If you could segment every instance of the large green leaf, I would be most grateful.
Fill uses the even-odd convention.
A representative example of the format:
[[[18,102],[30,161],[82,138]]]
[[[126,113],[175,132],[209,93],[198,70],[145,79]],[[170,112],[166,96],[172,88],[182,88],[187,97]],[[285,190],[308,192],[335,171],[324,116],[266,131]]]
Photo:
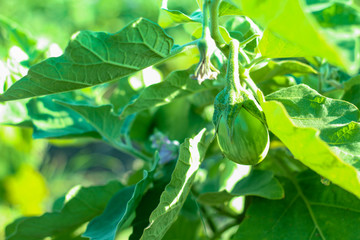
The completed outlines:
[[[265,114],[269,129],[287,146],[294,156],[304,164],[324,177],[359,197],[360,197],[360,181],[359,177],[360,165],[360,135],[359,110],[353,105],[345,101],[330,99],[320,95],[317,92],[305,85],[299,85],[283,89],[267,96],[266,101],[261,104]]]
[[[76,187],[69,191],[66,197],[65,205],[60,212],[45,213],[44,215],[37,217],[30,217],[22,218],[9,225],[6,230],[6,240],[38,240],[47,237],[52,237],[70,234],[79,227],[101,213],[110,199],[117,191],[123,187],[121,183],[113,181],[103,186],[90,187],[86,188],[82,187]]]
[[[240,196],[258,196],[270,199],[280,199],[284,197],[284,191],[278,180],[274,176],[274,175],[271,171],[253,170],[249,175],[238,182],[234,187],[230,193],[225,190],[220,192],[212,192],[200,194],[198,200],[200,202],[209,205],[215,205],[222,204],[231,200],[232,198]]]
[[[354,196],[348,193],[335,185],[325,186],[321,183],[320,177],[312,172],[308,171],[298,176],[297,178],[293,177],[291,181],[284,179],[282,180],[285,190],[285,199],[281,200],[269,200],[261,198],[253,198],[244,220],[231,240],[240,240],[244,239],[251,240],[282,240],[286,239],[297,240],[305,240],[303,239],[319,240],[359,239],[360,201]]]
[[[263,0],[253,1],[235,0],[241,7],[245,14],[261,25],[265,30],[259,45],[259,49],[263,56],[272,58],[291,57],[319,56],[325,58],[333,64],[340,66],[349,71],[355,72],[358,68],[356,62],[352,62],[352,57],[350,52],[339,48],[334,42],[334,37],[330,38],[325,36],[322,32],[318,24],[312,16],[304,11],[301,0]],[[356,51],[352,48],[352,52]]]
[[[157,24],[153,23],[148,20],[140,18],[127,26],[115,34],[100,32],[82,31],[75,35],[73,37],[62,56],[55,58],[50,58],[30,68],[27,76],[21,79],[10,87],[4,94],[0,96],[0,101],[6,101],[73,90],[92,86],[110,81],[119,79],[125,76],[159,62],[169,56],[173,43],[173,39],[168,36]]]
[[[194,68],[189,68],[191,69],[180,71],[176,71],[171,73],[164,81],[157,84],[152,85],[146,88],[134,102],[132,102],[125,106],[121,114],[122,118],[134,113],[150,108],[167,104],[176,99],[183,97],[203,91],[208,90],[212,87],[212,82],[205,82],[201,85],[197,84],[199,83],[193,79],[189,76],[194,72]]]
[[[159,156],[155,156],[155,161],[152,168],[149,172],[144,171],[144,177],[134,186],[127,187],[122,189],[113,196],[106,207],[103,213],[92,220],[88,225],[86,231],[83,236],[98,240],[111,240],[115,239],[117,229],[120,229],[135,211],[142,198],[146,191],[148,187],[153,180],[153,176],[155,172],[159,160]]]
[[[145,230],[141,238],[143,240],[161,239],[175,221],[189,193],[197,172],[206,152],[208,146],[210,142],[206,139],[205,128],[201,132],[194,137],[186,140],[180,147],[180,153],[177,164],[173,172],[170,183],[166,187],[160,198],[160,202],[156,209],[152,213],[149,220],[150,224]]]

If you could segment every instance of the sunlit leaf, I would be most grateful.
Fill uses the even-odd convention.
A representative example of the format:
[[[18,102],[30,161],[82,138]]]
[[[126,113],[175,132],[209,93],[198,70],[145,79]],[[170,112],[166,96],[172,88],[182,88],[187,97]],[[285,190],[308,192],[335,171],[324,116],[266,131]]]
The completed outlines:
[[[189,16],[178,10],[173,10],[162,8],[160,14],[158,22],[161,27],[166,28],[177,25],[178,24],[194,22],[198,22],[201,23],[202,21],[202,13],[200,12],[196,12]]]
[[[168,230],[162,240],[173,240],[177,239],[196,240],[198,239],[199,229],[203,228],[199,212],[199,207],[196,201],[191,194],[189,195],[185,202],[183,207],[180,212],[176,220]],[[188,230],[191,229],[191,231]]]
[[[288,0],[284,1],[278,0],[273,1],[268,0],[254,1],[250,1],[236,0],[246,15],[254,20],[262,26],[265,30],[259,45],[259,49],[263,56],[272,58],[295,57],[317,56],[325,58],[332,63],[342,67],[348,71],[355,72],[358,66],[353,60],[350,52],[337,46],[333,38],[326,37],[322,32],[317,22],[307,13],[303,9],[301,1],[297,0]]]
[[[6,196],[9,202],[15,206],[19,207],[19,208],[24,216],[29,216],[38,215],[43,213],[43,202],[48,195],[48,189],[44,177],[37,171],[32,167],[28,165],[22,164],[15,175],[9,176],[4,180],[4,185],[6,192]]]
[[[231,3],[226,1],[227,0],[222,0],[219,7],[219,17],[229,15],[243,15],[243,11]]]
[[[320,95],[315,91],[305,85],[299,85],[283,89],[267,96],[266,101],[261,104],[265,114],[269,129],[287,146],[294,156],[298,160],[327,179],[359,197],[360,197],[360,181],[359,177],[360,165],[360,135],[359,110],[353,105],[347,102],[338,100],[330,99]]]

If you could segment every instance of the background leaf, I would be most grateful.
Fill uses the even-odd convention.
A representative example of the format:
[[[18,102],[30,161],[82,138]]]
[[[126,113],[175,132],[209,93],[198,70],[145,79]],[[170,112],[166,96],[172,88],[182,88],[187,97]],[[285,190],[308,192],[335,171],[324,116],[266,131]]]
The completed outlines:
[[[43,52],[37,49],[37,41],[22,27],[18,24],[11,20],[5,17],[0,15],[0,30],[3,29],[7,32],[8,38],[9,41],[2,41],[2,43],[7,45],[14,44],[18,46],[28,55],[29,59],[23,62],[21,63],[26,66],[30,66],[37,61],[40,56],[42,56]],[[1,46],[0,50],[4,50],[1,48],[4,46]]]
[[[323,6],[319,10],[319,6],[313,7],[314,11],[312,11],[312,15],[316,18],[317,22],[324,28],[336,28],[341,31],[348,27],[359,28],[360,20],[360,12],[348,4],[344,2],[339,2],[331,1],[327,4],[323,4]]]
[[[199,12],[195,12],[190,16],[189,16],[178,10],[173,10],[162,8],[161,9],[161,10],[158,22],[161,27],[166,28],[172,27],[177,25],[179,24],[195,22],[201,23],[202,21],[202,13],[198,11]]]
[[[266,65],[258,67],[252,70],[250,74],[251,77],[264,94],[266,95],[281,89],[295,85],[296,85],[296,79],[292,76],[298,77],[304,75],[308,76],[310,74],[317,74],[317,71],[309,65],[306,64],[299,61],[290,60],[276,61],[270,60]]]
[[[0,101],[5,101],[63,92],[92,86],[110,81],[119,79],[125,76],[154,64],[169,56],[173,43],[173,39],[168,36],[159,26],[145,19],[140,18],[127,26],[117,33],[113,34],[101,32],[82,31],[74,35],[63,55],[56,58],[50,58],[30,68],[27,76],[21,79],[11,86],[4,94],[0,95]]]
[[[243,11],[234,5],[232,3],[225,0],[222,0],[219,7],[219,17],[223,16],[232,15],[243,15]]]
[[[110,200],[103,213],[92,220],[90,222],[87,227],[86,232],[82,235],[91,239],[104,240],[110,240],[115,239],[117,229],[120,229],[135,211],[138,205],[146,191],[150,183],[152,182],[155,171],[160,157],[156,156],[155,161],[152,168],[149,172],[144,171],[144,177],[134,186],[127,187],[122,189],[113,196]]]
[[[352,104],[339,100],[330,99],[322,96],[312,89],[305,85],[299,85],[283,89],[267,96],[266,102],[262,103],[262,107],[265,113],[269,129],[288,147],[296,159],[300,160],[304,164],[324,177],[347,190],[360,197],[360,181],[358,177],[360,168],[359,156],[360,142],[360,124],[357,122],[359,118],[359,110]]]
[[[230,200],[235,197],[242,196],[257,196],[270,199],[280,199],[284,197],[284,191],[278,180],[274,176],[274,174],[270,171],[252,170],[250,174],[246,177],[240,180],[234,187],[231,192],[224,191],[220,192],[212,192],[200,194],[198,201],[205,204],[210,205],[215,205],[222,204]]]
[[[3,125],[10,125],[17,126],[30,127],[34,126],[32,124],[31,118],[29,116],[28,109],[26,105],[29,100],[18,100],[20,101],[12,102],[8,102],[0,104],[0,112],[5,113],[0,115],[0,123]]]
[[[352,78],[344,83],[344,89],[345,91],[343,97],[342,95],[342,99],[352,103],[358,107],[359,109],[360,107],[360,100],[359,96],[360,92],[360,77],[359,75]]]
[[[110,199],[119,189],[123,187],[119,182],[111,182],[106,185],[86,188],[82,187],[76,187],[69,191],[66,197],[66,201],[64,207],[58,212],[47,213],[39,217],[32,217],[22,218],[9,225],[6,230],[6,240],[38,240],[47,237],[61,236],[62,235],[71,233],[79,227],[101,213]]]
[[[201,85],[197,84],[199,83],[193,79],[189,76],[195,71],[191,68],[183,71],[177,71],[173,72],[162,82],[152,85],[148,87],[141,93],[139,97],[132,102],[125,106],[120,116],[123,118],[131,114],[150,108],[167,104],[176,99],[207,90],[214,88],[212,82],[205,82]]]

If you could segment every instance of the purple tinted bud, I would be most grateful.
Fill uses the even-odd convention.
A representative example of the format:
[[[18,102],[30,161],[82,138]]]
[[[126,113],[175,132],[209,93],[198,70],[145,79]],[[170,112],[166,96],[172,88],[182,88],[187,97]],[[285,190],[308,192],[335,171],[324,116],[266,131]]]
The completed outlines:
[[[164,164],[171,161],[176,159],[178,155],[179,142],[175,140],[176,141],[172,141],[166,136],[157,130],[149,139],[153,142],[152,143],[151,147],[158,150],[160,159],[160,164]]]

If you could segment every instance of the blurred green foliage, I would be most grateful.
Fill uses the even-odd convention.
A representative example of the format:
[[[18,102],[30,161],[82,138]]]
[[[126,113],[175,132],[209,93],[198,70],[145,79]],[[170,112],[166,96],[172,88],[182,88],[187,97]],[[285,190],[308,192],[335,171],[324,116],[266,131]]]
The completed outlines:
[[[137,18],[142,17],[157,22],[161,4],[160,0],[153,1],[139,0],[51,0],[47,1],[37,0],[15,0],[11,1],[0,1],[0,14],[9,18],[20,24],[23,28],[28,30],[36,38],[43,37],[52,42],[58,43],[64,49],[71,35],[80,30],[104,31],[111,32],[117,32],[129,22]],[[179,9],[189,14],[197,8],[196,2],[192,0],[185,0],[183,1],[169,1],[168,5],[169,9]]]
[[[130,174],[129,170],[140,169],[143,163],[133,162],[131,157],[122,153],[106,144],[87,139],[75,140],[32,140],[32,128],[20,128],[8,126],[2,126],[0,132],[0,226],[4,226],[20,216],[38,215],[52,208],[51,204],[62,197],[70,188],[80,183],[84,185],[104,184],[110,179],[118,179],[122,182]],[[49,54],[49,45],[56,44],[58,49],[64,50],[71,36],[81,30],[103,31],[113,33],[118,31],[131,21],[142,16],[157,23],[162,1],[128,0],[20,0],[11,1],[0,1],[0,64],[4,64],[7,72],[1,71],[0,83],[4,85],[3,91],[26,72],[26,68],[46,58]],[[190,0],[182,1],[168,1],[168,8],[181,10],[189,14],[197,8],[196,1]],[[167,30],[171,36],[172,28],[181,28],[189,34],[177,34],[176,38],[182,43],[190,40],[192,28],[186,30],[181,26],[175,26]],[[31,127],[31,123],[24,119],[26,113],[20,110],[21,105],[14,105],[13,109],[19,112],[19,125]],[[147,127],[140,131],[133,131],[132,135],[142,138],[146,136]],[[137,90],[141,90],[144,86],[140,84],[140,89],[135,89],[130,86],[131,79],[123,79],[129,85],[127,89],[135,94]],[[115,93],[110,100],[116,107],[120,107],[124,104],[117,101]],[[0,111],[2,121],[7,118],[4,111],[6,107],[2,105]],[[22,201],[21,198],[30,198],[33,194],[39,197],[34,201]],[[98,86],[96,91],[100,94],[106,87]],[[136,121],[142,121],[149,127],[150,123],[140,119]],[[25,53],[25,59],[21,59],[21,52]],[[36,188],[43,193],[33,192]],[[116,92],[117,84],[113,84]],[[0,235],[4,235],[2,227]],[[143,78],[142,84],[147,84]],[[29,194],[18,194],[26,192]]]

